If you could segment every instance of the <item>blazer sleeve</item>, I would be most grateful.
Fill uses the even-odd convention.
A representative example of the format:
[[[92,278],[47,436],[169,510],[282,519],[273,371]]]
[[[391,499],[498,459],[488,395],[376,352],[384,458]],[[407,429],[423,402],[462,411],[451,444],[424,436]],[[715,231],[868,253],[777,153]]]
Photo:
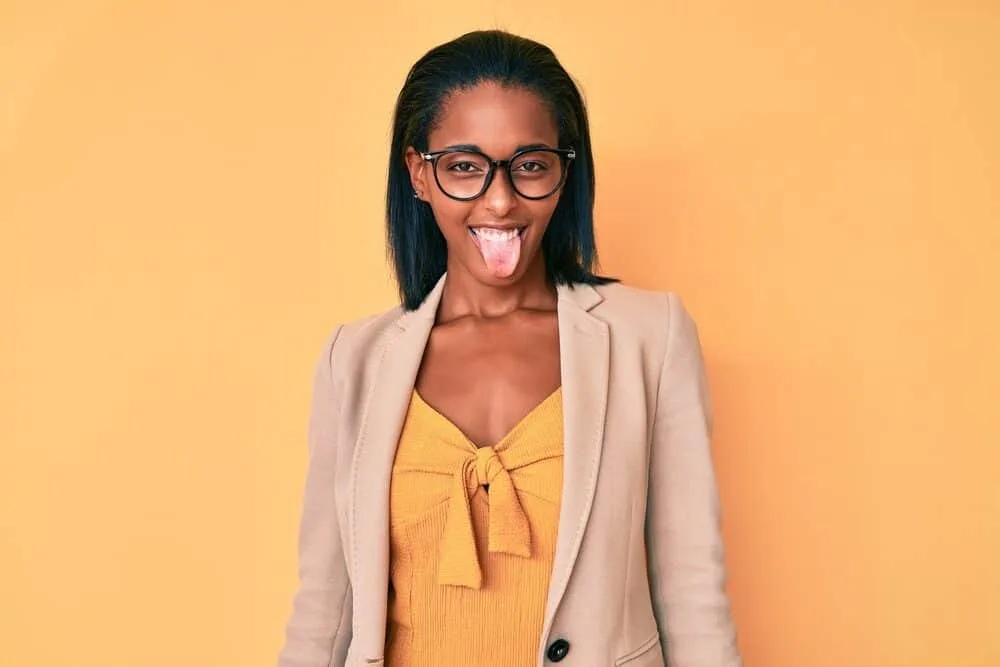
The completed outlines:
[[[666,348],[657,395],[651,447],[646,523],[649,576],[654,609],[665,654],[671,667],[738,667],[742,664],[725,586],[726,580],[718,494],[710,449],[711,409],[701,347],[695,324],[676,295],[668,294],[669,317]]]
[[[337,418],[339,406],[333,378],[333,349],[340,332],[339,326],[327,340],[315,371],[308,431],[308,468],[299,531],[298,559],[299,563],[299,584],[293,600],[292,611],[286,626],[286,638],[278,659],[278,667],[339,667],[344,664],[351,633],[351,590],[338,516],[335,492],[335,471],[337,455]]]

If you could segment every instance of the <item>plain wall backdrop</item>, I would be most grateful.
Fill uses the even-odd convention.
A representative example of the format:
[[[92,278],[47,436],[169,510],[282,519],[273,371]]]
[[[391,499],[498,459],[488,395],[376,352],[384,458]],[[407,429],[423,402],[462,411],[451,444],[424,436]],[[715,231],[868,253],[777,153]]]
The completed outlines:
[[[263,667],[274,663],[294,589],[296,534],[305,460],[305,428],[313,364],[332,325],[394,306],[384,247],[383,192],[392,104],[408,68],[427,49],[471,29],[502,27],[548,42],[579,81],[591,109],[598,178],[598,235],[604,270],[640,287],[679,291],[700,324],[717,411],[716,448],[735,611],[748,667],[996,667],[1000,661],[1000,6],[967,0],[601,2],[589,0],[480,2],[2,1],[0,13],[0,660],[2,667]]]

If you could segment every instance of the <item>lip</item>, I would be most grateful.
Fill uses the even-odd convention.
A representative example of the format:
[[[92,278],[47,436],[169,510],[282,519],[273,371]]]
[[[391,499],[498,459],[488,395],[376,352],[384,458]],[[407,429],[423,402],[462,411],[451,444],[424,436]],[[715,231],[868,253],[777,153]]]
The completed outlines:
[[[499,231],[505,231],[516,230],[518,239],[523,239],[526,233],[527,225],[522,226],[514,225],[499,226],[487,225],[477,225],[468,227],[468,232],[471,239],[477,248],[481,248],[479,237],[475,231],[475,229],[487,229]]]
[[[528,226],[529,225],[470,225],[468,228],[469,233],[475,236],[475,229],[486,229],[498,231],[509,231],[513,230],[517,231],[519,236],[523,236]]]

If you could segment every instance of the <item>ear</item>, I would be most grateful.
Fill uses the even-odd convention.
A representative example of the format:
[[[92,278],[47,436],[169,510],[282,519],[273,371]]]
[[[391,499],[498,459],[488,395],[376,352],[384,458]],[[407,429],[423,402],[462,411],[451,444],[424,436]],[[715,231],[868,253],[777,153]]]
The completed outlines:
[[[411,184],[418,199],[425,201],[429,201],[430,185],[430,181],[433,177],[430,173],[430,164],[411,146],[406,149],[405,159],[410,176]]]

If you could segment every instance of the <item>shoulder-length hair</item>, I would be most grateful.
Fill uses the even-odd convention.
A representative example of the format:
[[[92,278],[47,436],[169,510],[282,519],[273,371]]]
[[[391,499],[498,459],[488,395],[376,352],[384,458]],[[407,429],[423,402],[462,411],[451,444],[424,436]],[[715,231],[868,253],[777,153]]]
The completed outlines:
[[[593,226],[595,183],[592,149],[586,107],[578,87],[549,47],[529,39],[498,30],[471,32],[431,49],[413,65],[398,96],[394,112],[391,148],[389,157],[386,205],[388,250],[404,307],[411,311],[419,306],[446,270],[447,255],[445,240],[435,222],[430,206],[414,197],[405,155],[408,146],[420,151],[428,151],[428,136],[440,116],[442,105],[450,93],[487,82],[533,91],[550,107],[557,124],[560,147],[572,147],[576,150],[560,199],[541,243],[548,280],[553,284],[601,284],[615,281],[593,273],[598,261]]]

